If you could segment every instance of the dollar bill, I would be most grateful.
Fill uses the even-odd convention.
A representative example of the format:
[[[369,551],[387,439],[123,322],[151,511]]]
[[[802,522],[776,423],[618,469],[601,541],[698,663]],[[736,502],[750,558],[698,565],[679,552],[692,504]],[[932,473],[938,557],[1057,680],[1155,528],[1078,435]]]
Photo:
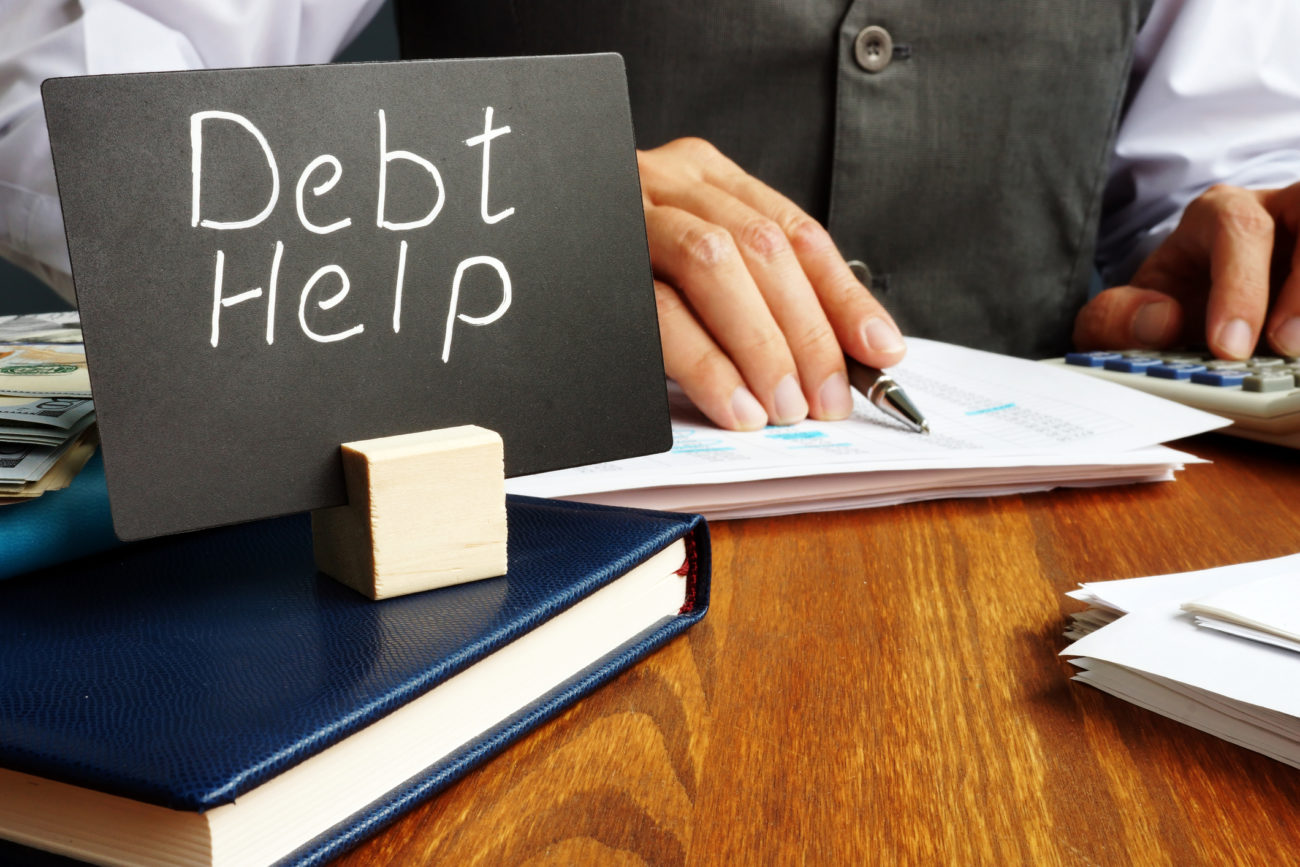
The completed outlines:
[[[52,429],[65,432],[71,430],[84,418],[94,414],[94,404],[89,398],[65,398],[61,397],[47,398],[9,397],[0,396],[0,439],[6,439],[5,432],[10,429],[17,430],[33,427]]]
[[[91,396],[90,383],[83,351],[77,346],[73,352],[62,352],[46,347],[0,346],[0,395],[36,397],[76,397],[87,398]]]
[[[87,428],[95,422],[95,417],[92,413],[82,417],[69,430],[60,430],[45,428],[11,426],[0,425],[0,442],[38,444],[56,446],[79,435]]]
[[[64,446],[50,467],[39,478],[25,482],[0,482],[0,505],[26,502],[50,490],[59,490],[68,486],[94,453],[98,443],[97,429],[91,427]]]
[[[90,386],[80,329],[79,316],[75,313],[0,316],[0,395],[54,397],[90,397]]]
[[[9,485],[22,484],[38,479],[51,468],[60,455],[71,443],[66,443],[56,446],[47,446],[36,444],[12,443],[0,442],[0,487]]]
[[[73,446],[89,437],[97,438],[97,430],[91,421],[75,434],[54,445],[30,443],[16,443],[0,441],[0,496],[4,495],[5,488],[37,481],[48,472]]]
[[[65,487],[87,461],[98,443],[94,411],[78,315],[74,312],[0,317],[0,504],[22,502],[48,491]]]
[[[62,433],[56,433],[44,434],[37,432],[18,431],[4,432],[0,428],[0,441],[13,444],[31,444],[55,446],[65,441],[69,437]]]
[[[79,316],[76,312],[59,312],[54,313],[12,315],[0,316],[0,343],[82,343]]]
[[[10,363],[24,363],[39,364],[44,363],[85,364],[84,348],[80,345],[70,346],[27,345],[15,344],[10,345],[0,344],[0,359],[7,358]]]

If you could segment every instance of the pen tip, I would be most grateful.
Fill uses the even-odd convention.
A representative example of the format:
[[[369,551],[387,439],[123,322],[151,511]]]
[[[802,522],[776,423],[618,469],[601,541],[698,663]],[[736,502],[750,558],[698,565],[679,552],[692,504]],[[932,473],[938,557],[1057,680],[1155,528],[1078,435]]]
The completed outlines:
[[[920,424],[920,432],[926,434],[930,434],[930,428],[927,421],[922,421]]]

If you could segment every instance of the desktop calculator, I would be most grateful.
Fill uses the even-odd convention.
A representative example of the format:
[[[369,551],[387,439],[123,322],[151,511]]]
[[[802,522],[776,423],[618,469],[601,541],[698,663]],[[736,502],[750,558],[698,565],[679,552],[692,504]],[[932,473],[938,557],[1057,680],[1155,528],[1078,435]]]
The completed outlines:
[[[1233,424],[1221,432],[1294,448],[1300,447],[1300,358],[1259,356],[1243,361],[1227,361],[1197,352],[1159,352],[1150,350],[1077,352],[1045,361],[1129,386],[1231,419]]]

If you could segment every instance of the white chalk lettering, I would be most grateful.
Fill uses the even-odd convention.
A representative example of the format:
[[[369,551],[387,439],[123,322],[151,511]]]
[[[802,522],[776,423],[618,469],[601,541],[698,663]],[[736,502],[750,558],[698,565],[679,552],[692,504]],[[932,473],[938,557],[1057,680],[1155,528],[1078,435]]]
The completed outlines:
[[[498,259],[488,256],[477,256],[463,260],[458,266],[454,276],[447,321],[442,356],[444,363],[449,360],[454,322],[458,319],[470,325],[481,326],[491,324],[500,318],[511,305],[511,282],[504,264]],[[496,271],[502,283],[502,300],[494,312],[482,317],[476,317],[465,314],[457,314],[459,299],[460,287],[464,273],[474,265],[488,265]]]
[[[281,184],[276,159],[267,138],[249,118],[231,111],[197,111],[190,116],[192,156],[191,226],[226,230],[251,228],[266,221],[278,205]],[[205,129],[208,137],[209,163],[218,152],[209,121],[234,124],[256,140],[270,170],[270,187],[251,186],[254,203],[264,188],[270,195],[259,214],[244,220],[205,219],[202,213]],[[441,173],[432,161],[409,151],[389,148],[387,114],[377,108],[379,169],[376,209],[376,227],[398,232],[424,228],[434,221],[446,204],[447,194]],[[382,298],[354,300],[349,313],[321,314],[341,306],[353,288],[347,272],[340,264],[323,264],[301,287],[297,313],[302,334],[318,344],[344,341],[378,325],[371,300],[383,304]],[[446,313],[442,361],[449,362],[457,322],[476,327],[489,325],[500,319],[512,305],[512,281],[504,263],[491,255],[465,257],[455,269]],[[346,154],[322,153],[309,160],[295,178],[289,169],[297,221],[312,236],[325,236],[353,226],[348,197],[339,191]],[[219,347],[224,309],[264,298],[266,345],[275,345],[278,286],[286,249],[285,241],[276,240],[267,283],[227,294],[225,267],[229,243],[216,252],[210,311],[210,344]],[[515,206],[491,212],[492,140],[511,134],[511,125],[495,124],[493,106],[484,106],[482,132],[462,140],[469,149],[481,147],[480,217],[484,224],[496,224],[515,214]],[[410,242],[401,238],[391,290],[391,333],[401,334]],[[431,206],[422,218],[406,221],[386,217],[389,165],[407,161],[424,172],[401,168],[393,187],[402,186],[394,207],[401,211]],[[461,312],[463,283],[472,309],[484,309],[498,290],[501,294],[491,312],[481,316]],[[478,265],[494,270],[500,288],[492,287],[490,277],[468,273]],[[308,209],[308,191],[316,200],[334,192],[331,202],[314,201]],[[221,178],[239,178],[233,166],[219,174]],[[209,207],[219,207],[224,198],[214,198],[209,188]],[[314,249],[353,250],[353,246],[323,248],[313,240]],[[299,263],[289,273],[296,288]],[[417,281],[423,288],[429,281],[429,275],[421,274]],[[308,306],[314,304],[311,320],[321,331],[309,325]],[[259,161],[253,156],[252,172],[260,172]],[[209,186],[218,182],[209,165]],[[477,156],[456,150],[461,159]],[[498,175],[503,156],[498,147]],[[237,276],[230,281],[237,284],[247,278]],[[414,193],[405,189],[414,181]]]
[[[284,245],[281,241],[277,240],[268,286],[268,304],[266,326],[266,341],[268,345],[274,344],[274,322],[276,303],[278,276],[284,250]]]
[[[265,137],[253,123],[241,115],[229,112],[212,110],[197,112],[191,115],[190,132],[191,143],[192,199],[191,225],[223,230],[242,229],[258,225],[271,213],[278,199],[280,188],[278,168],[270,147]],[[261,212],[252,218],[240,221],[220,221],[200,218],[200,211],[202,164],[202,123],[206,120],[224,120],[234,122],[252,134],[262,149],[271,171],[272,185],[271,193],[266,205]]]
[[[261,297],[264,291],[259,286],[236,295],[223,297],[222,292],[224,277],[224,251],[217,250],[211,323],[210,343],[215,349],[219,344],[220,309]],[[284,248],[283,243],[277,240],[269,282],[266,327],[266,341],[268,345],[274,343],[274,317],[278,276]]]
[[[436,167],[426,159],[408,151],[401,150],[387,151],[387,136],[385,110],[379,109],[378,113],[379,129],[380,166],[376,223],[379,227],[399,231],[421,228],[433,222],[443,206],[445,199],[445,192],[441,176]],[[406,222],[391,222],[384,218],[387,187],[387,171],[389,163],[398,159],[412,162],[424,168],[430,175],[437,189],[437,200],[429,212],[422,219]]]
[[[339,220],[326,226],[320,226],[309,220],[305,213],[303,192],[309,177],[317,168],[328,163],[333,169],[331,176],[312,190],[313,194],[318,197],[329,191],[336,185],[342,174],[342,166],[337,158],[329,154],[322,154],[311,161],[303,171],[296,186],[295,202],[299,219],[303,227],[314,233],[324,235],[350,226],[352,221],[350,217]]]
[[[392,328],[394,333],[400,333],[400,322],[403,287],[408,245],[406,240],[402,240],[400,244],[397,274],[395,283],[394,304],[392,320]]]
[[[481,193],[480,210],[483,223],[494,224],[512,215],[515,211],[514,206],[494,214],[489,214],[490,142],[496,137],[510,133],[512,129],[508,126],[492,128],[493,107],[489,106],[485,109],[485,126],[483,134],[466,139],[465,144],[471,147],[482,145],[483,149],[481,177]]]
[[[345,271],[341,267],[332,264],[320,267],[305,284],[301,294],[298,314],[299,322],[303,332],[314,341],[325,343],[339,341],[363,332],[364,324],[358,324],[347,330],[327,335],[318,334],[308,326],[305,313],[309,295],[317,282],[327,274],[333,273],[339,277],[341,286],[338,292],[328,298],[318,302],[318,307],[323,310],[329,310],[344,300],[350,288],[350,282]]]

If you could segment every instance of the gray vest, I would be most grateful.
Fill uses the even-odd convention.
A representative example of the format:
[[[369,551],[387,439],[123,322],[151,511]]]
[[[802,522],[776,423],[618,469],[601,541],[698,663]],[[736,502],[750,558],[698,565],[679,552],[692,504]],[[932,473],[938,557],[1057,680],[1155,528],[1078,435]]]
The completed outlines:
[[[872,271],[872,288],[906,332],[1029,357],[1059,354],[1068,346],[1074,315],[1087,296],[1102,189],[1128,76],[1132,43],[1152,0],[858,0],[621,0],[398,0],[398,24],[404,57],[459,57],[617,51],[625,57],[638,147],[651,147],[687,134],[702,137],[827,224],[846,258],[864,260]]]

